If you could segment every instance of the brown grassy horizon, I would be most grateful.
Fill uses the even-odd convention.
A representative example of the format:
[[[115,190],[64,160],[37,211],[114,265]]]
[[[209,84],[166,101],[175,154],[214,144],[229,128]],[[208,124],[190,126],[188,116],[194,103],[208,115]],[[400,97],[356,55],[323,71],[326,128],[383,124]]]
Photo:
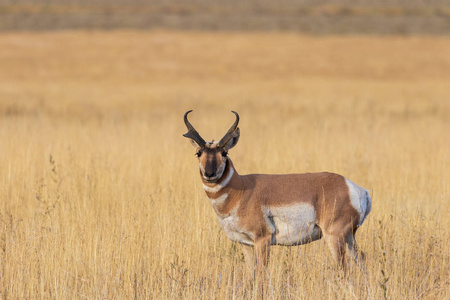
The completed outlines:
[[[193,109],[190,120],[206,140],[220,139],[234,120],[231,109],[240,113],[241,139],[230,155],[239,173],[287,173],[329,171],[339,173],[369,190],[373,200],[372,212],[357,233],[358,242],[367,255],[367,278],[353,265],[351,285],[341,281],[324,241],[297,247],[274,247],[269,265],[270,285],[267,290],[269,299],[317,298],[322,299],[450,299],[449,274],[449,237],[450,95],[450,39],[434,37],[337,36],[317,37],[287,33],[257,33],[148,31],[69,31],[54,33],[0,33],[0,40],[0,216],[0,294],[1,298],[58,299],[64,298],[83,299],[212,299],[251,298],[253,292],[243,273],[244,265],[239,246],[228,241],[201,187],[194,150],[182,134],[186,131],[182,119],[184,112]]]

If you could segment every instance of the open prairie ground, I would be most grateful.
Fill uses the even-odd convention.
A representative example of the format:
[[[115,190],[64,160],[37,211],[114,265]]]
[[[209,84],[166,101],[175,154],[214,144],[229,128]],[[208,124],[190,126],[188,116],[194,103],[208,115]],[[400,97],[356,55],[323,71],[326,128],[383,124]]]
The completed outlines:
[[[449,265],[450,233],[450,39],[436,37],[350,36],[311,37],[287,33],[257,33],[137,31],[100,32],[68,31],[51,33],[0,33],[0,296],[5,299],[248,299],[257,293],[246,278],[240,247],[227,239],[201,186],[194,150],[181,134],[187,132],[182,119],[184,111],[195,109],[189,119],[207,140],[220,139],[234,120],[232,109],[240,113],[241,140],[230,154],[239,173],[283,173],[329,171],[341,174],[371,191],[373,210],[356,235],[367,256],[367,274],[351,263],[351,281],[343,282],[323,240],[299,247],[273,247],[269,269],[270,281],[265,291],[269,299],[450,299]]]

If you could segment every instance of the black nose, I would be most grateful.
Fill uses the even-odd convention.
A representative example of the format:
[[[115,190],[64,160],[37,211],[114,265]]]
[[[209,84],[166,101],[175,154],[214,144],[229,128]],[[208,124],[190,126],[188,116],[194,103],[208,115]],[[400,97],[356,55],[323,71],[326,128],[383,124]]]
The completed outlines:
[[[215,174],[215,172],[209,172],[205,171],[205,176],[209,178],[213,177]]]

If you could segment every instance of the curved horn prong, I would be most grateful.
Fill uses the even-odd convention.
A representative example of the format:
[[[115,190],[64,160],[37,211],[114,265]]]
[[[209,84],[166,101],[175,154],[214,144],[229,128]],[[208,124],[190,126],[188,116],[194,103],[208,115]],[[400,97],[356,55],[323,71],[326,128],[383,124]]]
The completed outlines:
[[[239,130],[238,126],[239,120],[239,116],[237,112],[233,111],[231,112],[234,113],[236,117],[236,119],[234,123],[230,128],[228,131],[220,141],[219,140],[218,147],[223,147],[233,138],[235,138],[239,136]]]
[[[188,110],[184,115],[184,121],[188,131],[185,135],[184,133],[183,136],[191,139],[195,141],[200,147],[204,147],[206,143],[204,140],[199,134],[188,120],[187,115],[193,110]]]

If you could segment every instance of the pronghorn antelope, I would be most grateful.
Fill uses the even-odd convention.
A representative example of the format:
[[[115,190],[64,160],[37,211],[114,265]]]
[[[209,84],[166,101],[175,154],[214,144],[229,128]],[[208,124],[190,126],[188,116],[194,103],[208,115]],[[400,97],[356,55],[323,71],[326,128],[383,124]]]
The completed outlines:
[[[239,116],[235,111],[236,120],[222,139],[217,142],[206,142],[189,122],[187,116],[192,110],[185,113],[184,118],[188,131],[185,135],[196,148],[196,154],[199,160],[200,174],[204,189],[218,216],[220,224],[229,239],[243,245],[244,255],[247,266],[254,270],[256,257],[256,270],[259,272],[264,270],[269,258],[270,245],[280,245],[289,246],[305,244],[324,237],[328,244],[334,260],[346,270],[345,243],[356,261],[359,253],[364,260],[364,253],[358,249],[355,238],[355,231],[361,226],[371,209],[371,200],[368,191],[340,175],[331,173],[315,173],[276,175],[265,175],[261,174],[239,175],[228,155],[228,151],[236,145],[241,134],[238,126]]]

